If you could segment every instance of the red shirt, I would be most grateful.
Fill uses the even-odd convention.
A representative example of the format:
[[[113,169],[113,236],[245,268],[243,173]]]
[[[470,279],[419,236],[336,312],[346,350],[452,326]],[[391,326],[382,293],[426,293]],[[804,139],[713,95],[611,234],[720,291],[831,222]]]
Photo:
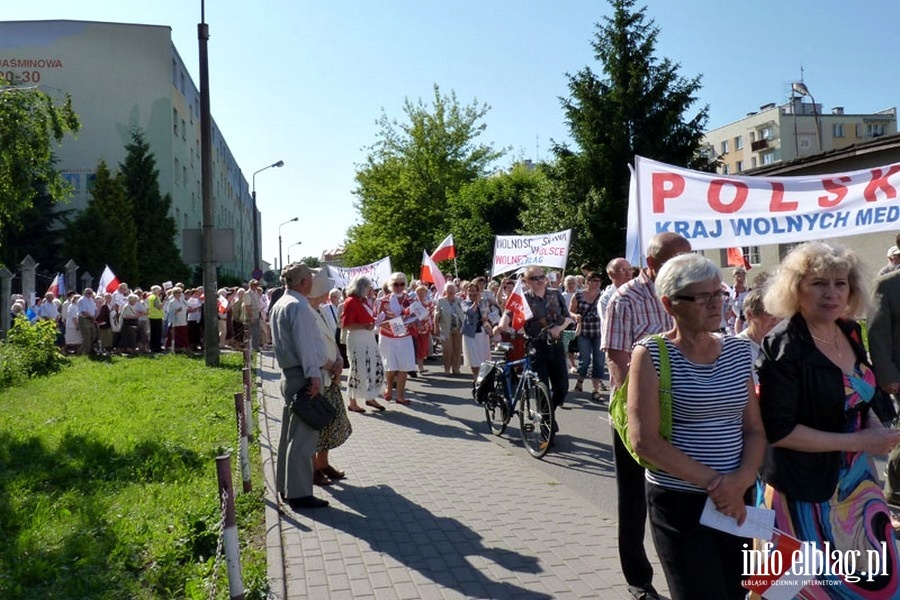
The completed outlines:
[[[341,321],[341,326],[344,327],[351,324],[361,324],[365,325],[374,324],[375,320],[372,312],[360,297],[352,296],[348,296],[344,303],[343,311]]]

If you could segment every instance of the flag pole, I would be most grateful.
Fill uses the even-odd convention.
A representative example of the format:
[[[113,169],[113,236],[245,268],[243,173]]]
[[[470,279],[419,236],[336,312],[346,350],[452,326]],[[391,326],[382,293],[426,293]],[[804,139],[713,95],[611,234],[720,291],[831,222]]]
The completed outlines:
[[[453,259],[454,263],[454,270],[455,278],[459,279],[458,278],[458,275],[457,260],[455,256],[454,257]]]

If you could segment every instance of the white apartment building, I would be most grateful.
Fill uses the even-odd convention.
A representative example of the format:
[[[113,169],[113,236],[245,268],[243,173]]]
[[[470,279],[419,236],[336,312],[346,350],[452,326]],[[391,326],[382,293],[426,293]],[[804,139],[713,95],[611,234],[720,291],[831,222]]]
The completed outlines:
[[[58,101],[68,92],[83,126],[75,139],[68,139],[55,151],[59,161],[57,166],[74,189],[71,208],[85,208],[97,165],[102,158],[112,170],[124,161],[132,130],[140,128],[156,159],[161,194],[172,196],[171,214],[179,231],[175,243],[182,249],[182,230],[200,228],[202,219],[199,92],[171,40],[171,28],[167,26],[58,20],[0,22],[0,76],[23,85],[36,85]],[[234,230],[235,261],[221,265],[221,273],[247,279],[253,268],[253,205],[248,183],[230,150],[223,134],[212,120],[212,166],[215,228]]]
[[[748,113],[746,117],[705,133],[701,151],[708,157],[719,161],[718,172],[724,174],[738,174],[757,168],[766,167],[852,145],[879,137],[897,133],[896,107],[869,114],[848,114],[840,105],[823,114],[821,104],[803,101],[802,97],[794,96],[788,103],[778,106],[774,102],[761,106],[759,111]]]

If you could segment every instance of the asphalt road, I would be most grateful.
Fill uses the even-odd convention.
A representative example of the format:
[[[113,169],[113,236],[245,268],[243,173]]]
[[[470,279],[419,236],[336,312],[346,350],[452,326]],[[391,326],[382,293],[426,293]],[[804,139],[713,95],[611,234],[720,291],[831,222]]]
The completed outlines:
[[[522,444],[519,431],[518,418],[514,415],[502,436],[494,436],[487,424],[483,410],[472,398],[472,375],[465,373],[457,377],[445,377],[439,361],[428,361],[426,365],[427,373],[408,380],[409,398],[415,402],[420,401],[441,406],[449,417],[465,424],[519,458],[527,467],[541,469],[594,504],[602,514],[614,519],[616,503],[611,431],[606,410],[609,395],[605,392],[602,405],[591,402],[589,391],[578,393],[572,391],[576,380],[575,376],[570,376],[569,392],[565,406],[556,412],[560,429],[555,446],[540,460],[532,458]],[[586,391],[591,386],[585,381]]]

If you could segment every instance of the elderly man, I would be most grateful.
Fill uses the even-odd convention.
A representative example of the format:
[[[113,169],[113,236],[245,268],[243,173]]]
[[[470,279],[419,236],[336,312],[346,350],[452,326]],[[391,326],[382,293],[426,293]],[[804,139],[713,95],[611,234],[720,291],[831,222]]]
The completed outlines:
[[[270,321],[275,355],[282,372],[281,389],[285,403],[282,419],[282,428],[276,463],[276,486],[283,499],[295,510],[325,507],[329,503],[312,495],[314,476],[312,459],[317,447],[319,434],[293,413],[290,407],[292,397],[308,383],[308,392],[313,395],[322,389],[321,368],[326,362],[326,348],[318,330],[317,315],[306,299],[313,286],[313,271],[304,263],[294,263],[286,266],[281,274],[286,291],[270,310]]]
[[[95,343],[98,338],[98,331],[96,323],[96,315],[98,308],[94,298],[94,291],[90,288],[84,288],[81,299],[77,302],[78,316],[79,316],[78,323],[82,339],[81,346],[81,354],[91,354],[95,352]]]
[[[647,268],[636,277],[619,286],[609,301],[603,325],[602,349],[607,353],[613,387],[619,388],[627,375],[633,345],[646,336],[667,331],[672,327],[671,319],[656,296],[654,282],[657,274],[665,262],[674,256],[692,251],[690,241],[677,234],[665,231],[651,238],[647,251]],[[618,526],[618,546],[620,561],[630,594],[640,600],[659,598],[652,584],[653,571],[643,546],[647,513],[645,491],[644,470],[627,451],[617,433],[613,429],[614,457],[616,471]]]
[[[245,326],[249,330],[252,348],[259,349],[261,340],[262,294],[258,280],[251,278],[247,291],[245,292],[242,304],[242,320]]]

